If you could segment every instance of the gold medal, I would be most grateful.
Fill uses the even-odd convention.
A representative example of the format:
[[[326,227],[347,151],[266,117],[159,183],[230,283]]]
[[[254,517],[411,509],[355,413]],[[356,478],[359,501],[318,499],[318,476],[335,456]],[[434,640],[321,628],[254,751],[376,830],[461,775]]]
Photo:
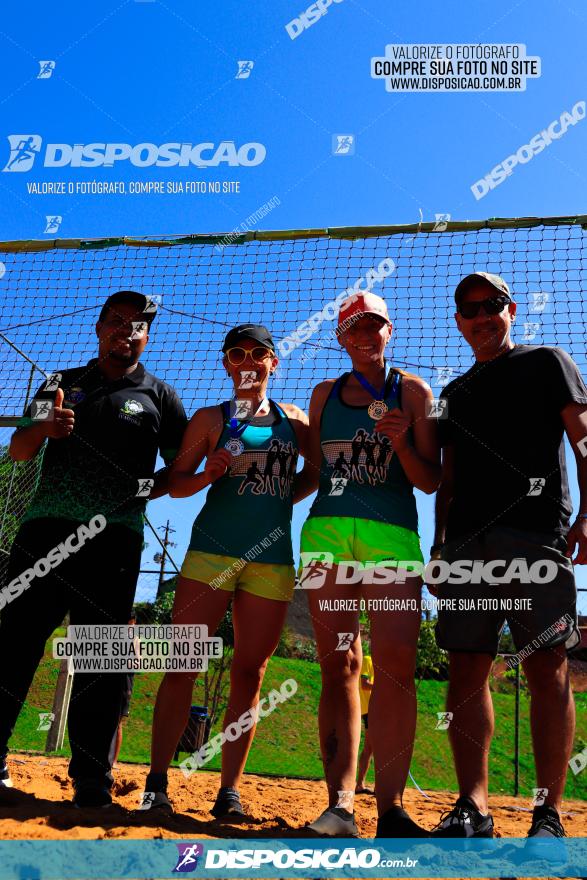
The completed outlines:
[[[384,400],[375,400],[368,406],[368,413],[371,418],[376,421],[382,418],[388,411],[388,407]]]

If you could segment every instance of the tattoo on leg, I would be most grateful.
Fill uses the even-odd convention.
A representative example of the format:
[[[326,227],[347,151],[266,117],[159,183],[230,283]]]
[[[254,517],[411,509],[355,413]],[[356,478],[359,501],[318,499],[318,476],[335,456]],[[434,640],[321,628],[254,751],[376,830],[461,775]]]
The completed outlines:
[[[335,759],[337,752],[338,743],[335,731],[333,729],[328,735],[325,742],[325,765],[328,767]]]

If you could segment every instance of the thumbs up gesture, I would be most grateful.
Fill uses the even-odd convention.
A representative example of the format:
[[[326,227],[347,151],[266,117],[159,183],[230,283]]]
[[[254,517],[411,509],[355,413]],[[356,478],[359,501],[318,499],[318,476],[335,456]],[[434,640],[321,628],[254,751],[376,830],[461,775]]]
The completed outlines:
[[[53,413],[53,419],[46,422],[46,436],[55,439],[65,438],[71,434],[74,428],[74,411],[70,409],[65,409],[62,407],[64,400],[64,391],[60,386],[56,392]]]

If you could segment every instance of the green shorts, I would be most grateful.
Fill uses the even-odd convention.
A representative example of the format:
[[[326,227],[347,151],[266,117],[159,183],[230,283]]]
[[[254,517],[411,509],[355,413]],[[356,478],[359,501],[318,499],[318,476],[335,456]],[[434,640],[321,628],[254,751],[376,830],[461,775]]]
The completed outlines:
[[[289,602],[292,598],[295,582],[295,573],[292,565],[251,562],[239,558],[200,551],[187,551],[180,573],[183,577],[205,583],[216,589],[220,589],[234,593],[238,589],[263,598]]]
[[[302,527],[300,549],[302,554],[309,553],[315,558],[315,554],[332,554],[333,558],[328,561],[337,564],[343,562],[360,562],[366,567],[374,567],[386,561],[416,562],[423,563],[423,559],[418,534],[410,529],[374,520],[349,517],[309,517]]]

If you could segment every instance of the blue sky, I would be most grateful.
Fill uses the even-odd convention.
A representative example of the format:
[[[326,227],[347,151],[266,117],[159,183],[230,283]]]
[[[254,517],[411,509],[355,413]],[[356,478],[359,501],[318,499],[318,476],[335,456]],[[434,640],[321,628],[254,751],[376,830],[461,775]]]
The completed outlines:
[[[84,6],[75,3],[13,5],[4,11],[0,35],[1,88],[0,162],[3,168],[9,158],[8,135],[37,133],[45,144],[129,143],[261,143],[267,156],[256,168],[137,168],[123,161],[110,168],[44,168],[38,159],[28,173],[0,173],[0,239],[229,232],[274,196],[280,204],[257,225],[262,229],[284,229],[433,221],[436,213],[449,213],[454,220],[500,217],[568,215],[585,212],[585,157],[587,122],[580,121],[478,202],[469,187],[587,95],[577,73],[583,60],[586,13],[577,0],[531,2],[390,4],[384,0],[347,0],[329,5],[324,16],[292,41],[284,26],[303,11],[306,2],[194,4],[190,2],[139,2],[128,0]],[[529,56],[540,56],[543,72],[518,93],[389,93],[381,80],[370,78],[371,57],[382,56],[388,43],[524,43]],[[137,195],[30,195],[25,185],[31,181],[76,183],[95,181],[239,181],[240,193]],[[169,518],[177,529],[179,563],[185,549],[196,502],[160,500],[149,511],[157,525]],[[332,155],[332,137],[337,134],[355,135],[354,155]],[[419,499],[424,547],[430,544],[431,502]],[[40,59],[56,61],[51,78],[37,79]],[[235,79],[239,59],[255,62],[249,78]],[[63,217],[58,233],[45,235],[46,216]],[[296,534],[305,513],[306,505],[299,505],[294,522]]]

